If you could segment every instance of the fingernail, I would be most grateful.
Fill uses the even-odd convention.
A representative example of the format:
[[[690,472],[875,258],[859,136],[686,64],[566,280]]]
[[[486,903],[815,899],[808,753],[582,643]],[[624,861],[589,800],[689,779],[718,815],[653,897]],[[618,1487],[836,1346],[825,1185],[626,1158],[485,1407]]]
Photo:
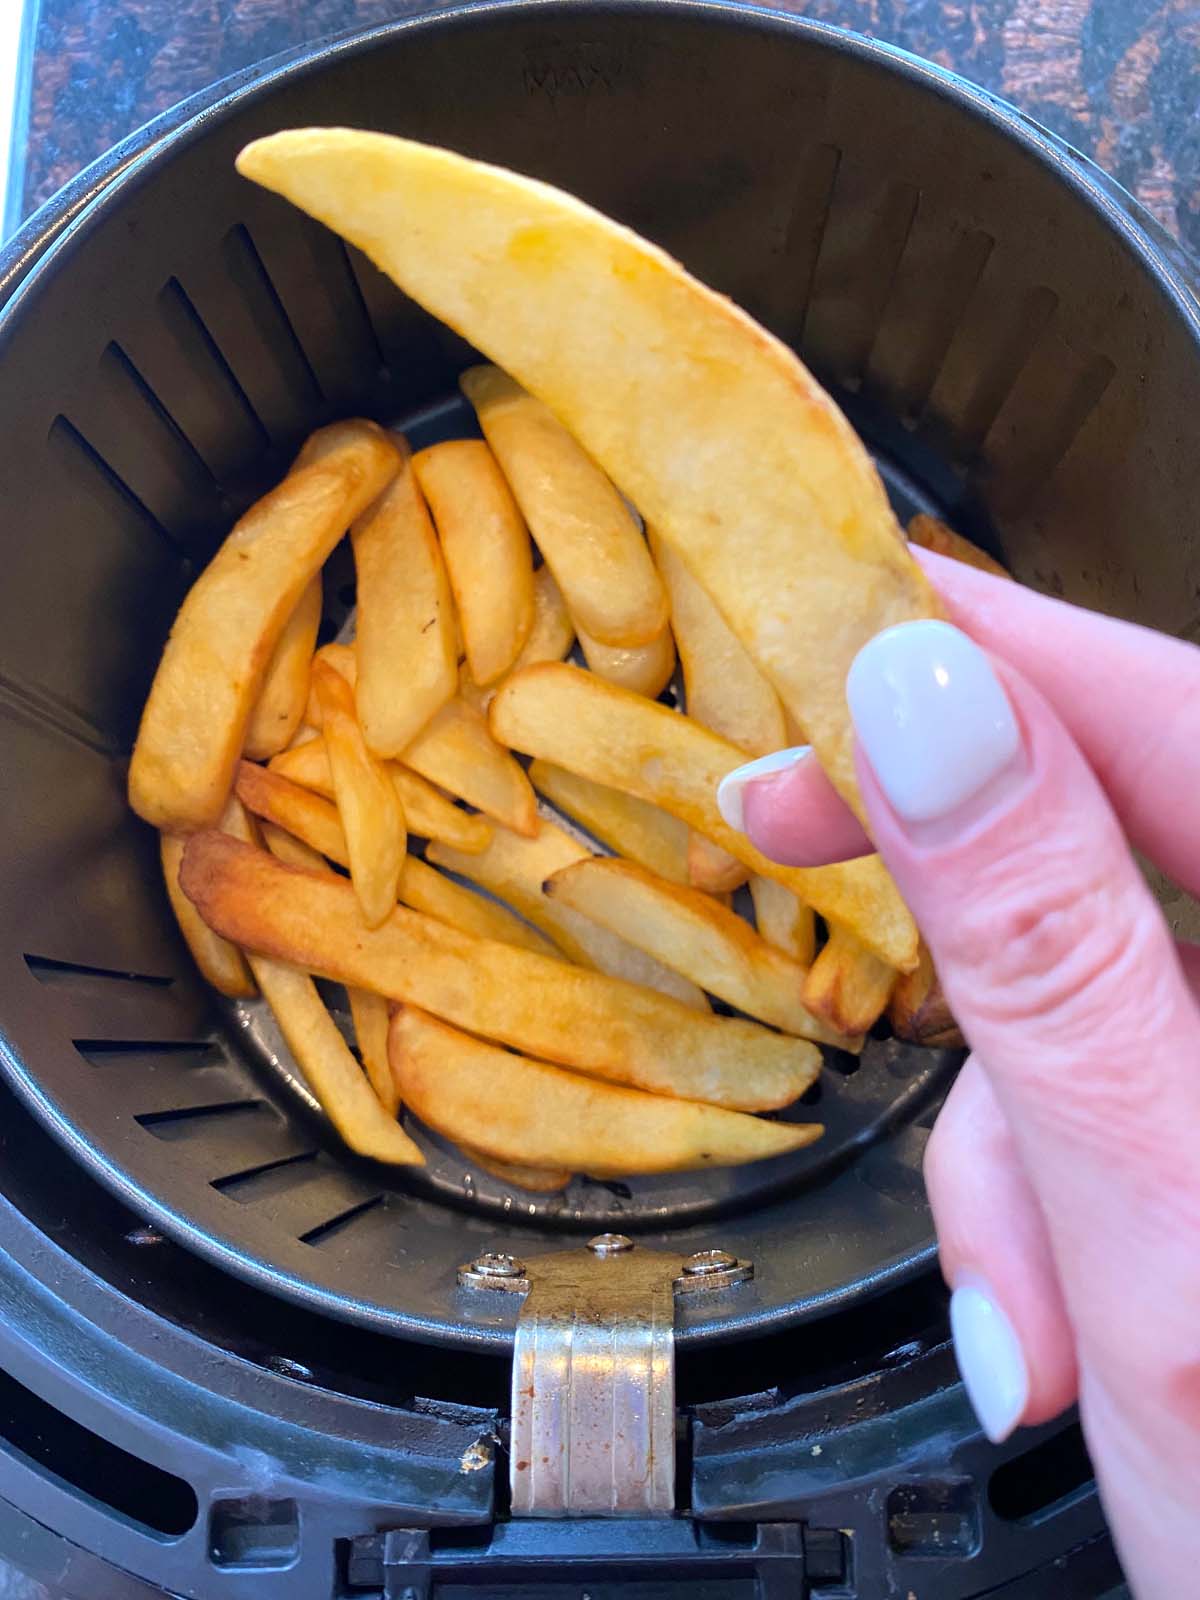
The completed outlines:
[[[1021,733],[1006,695],[985,653],[957,628],[941,621],[923,620],[896,625],[883,631],[862,648],[851,666],[846,685],[847,697],[858,740],[890,805],[902,821],[922,824],[951,816],[1013,764],[1021,750]]]
[[[720,782],[717,792],[717,803],[721,816],[729,827],[744,833],[744,793],[747,785],[755,781],[789,769],[811,755],[811,747],[806,745],[772,753],[735,769]]]
[[[977,1281],[965,1281],[955,1288],[950,1301],[950,1318],[957,1362],[969,1398],[984,1431],[993,1443],[1000,1443],[1010,1435],[1024,1414],[1029,1398],[1029,1376],[1022,1349],[1015,1330],[986,1287]]]

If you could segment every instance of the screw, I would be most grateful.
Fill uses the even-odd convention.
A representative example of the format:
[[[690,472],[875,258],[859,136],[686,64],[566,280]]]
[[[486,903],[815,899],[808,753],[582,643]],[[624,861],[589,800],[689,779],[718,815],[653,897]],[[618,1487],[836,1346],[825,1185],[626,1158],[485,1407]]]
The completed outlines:
[[[682,1272],[689,1277],[701,1277],[733,1269],[739,1265],[738,1260],[733,1254],[717,1249],[710,1249],[694,1253],[683,1263]]]
[[[587,1248],[597,1256],[605,1257],[631,1251],[634,1247],[633,1241],[626,1236],[612,1233],[606,1233],[595,1237],[588,1241]]]
[[[523,1276],[525,1264],[510,1254],[498,1252],[483,1252],[473,1262],[471,1268],[473,1272],[501,1278],[513,1278]]]

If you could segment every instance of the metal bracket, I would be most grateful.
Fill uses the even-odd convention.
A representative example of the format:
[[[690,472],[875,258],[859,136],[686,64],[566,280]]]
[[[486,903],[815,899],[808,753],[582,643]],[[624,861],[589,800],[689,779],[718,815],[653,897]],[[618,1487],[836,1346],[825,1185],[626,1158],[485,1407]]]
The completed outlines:
[[[479,1291],[518,1293],[525,1297],[517,1323],[512,1385],[510,1473],[513,1515],[537,1517],[670,1515],[675,1504],[674,1296],[728,1289],[753,1277],[753,1266],[717,1249],[686,1257],[636,1248],[627,1236],[606,1233],[591,1240],[585,1249],[548,1254],[526,1263],[506,1254],[485,1253],[459,1269],[459,1285]]]

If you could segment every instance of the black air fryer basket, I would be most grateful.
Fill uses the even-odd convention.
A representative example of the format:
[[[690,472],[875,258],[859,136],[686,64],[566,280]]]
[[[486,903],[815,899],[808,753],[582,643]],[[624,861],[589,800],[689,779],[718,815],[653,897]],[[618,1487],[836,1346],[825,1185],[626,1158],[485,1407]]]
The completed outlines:
[[[919,1162],[957,1058],[875,1037],[858,1064],[832,1054],[817,1093],[830,1136],[811,1153],[741,1172],[572,1188],[553,1200],[507,1189],[432,1139],[425,1172],[395,1174],[352,1159],[330,1136],[261,1017],[221,1007],[197,977],[170,920],[152,835],[125,809],[125,762],[151,675],[179,599],[238,513],[281,476],[303,435],[329,418],[367,413],[425,442],[469,428],[454,382],[473,354],[325,230],[235,175],[234,155],[250,139],[288,125],[348,123],[439,143],[562,185],[661,244],[798,349],[869,441],[900,513],[930,509],[995,549],[1035,588],[1194,637],[1200,588],[1193,510],[1200,499],[1200,341],[1184,262],[1125,194],[1017,114],[929,65],[812,24],[723,4],[525,1],[396,24],[228,83],[133,137],[37,216],[0,262],[0,471],[5,488],[0,677],[6,835],[0,853],[0,1058],[6,1149],[0,1177],[0,1548],[73,1594],[370,1594],[847,1596],[1100,1595],[1118,1580],[1076,1425],[1060,1424],[993,1450],[980,1440],[949,1355]],[[678,1518],[657,1523],[507,1522],[506,1399],[516,1300],[458,1289],[456,1265],[490,1248],[534,1259],[608,1228],[680,1255],[716,1246],[755,1262],[753,1283],[680,1302]],[[327,577],[325,638],[353,605],[352,570]]]

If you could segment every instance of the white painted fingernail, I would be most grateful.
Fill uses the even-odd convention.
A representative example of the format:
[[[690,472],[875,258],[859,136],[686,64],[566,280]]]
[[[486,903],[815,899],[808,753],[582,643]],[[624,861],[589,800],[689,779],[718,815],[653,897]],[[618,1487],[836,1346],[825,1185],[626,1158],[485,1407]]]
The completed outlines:
[[[1021,1346],[1013,1326],[985,1286],[977,1281],[965,1281],[955,1288],[950,1301],[950,1318],[957,1362],[969,1398],[984,1431],[993,1443],[1000,1443],[1010,1435],[1024,1414],[1029,1398],[1029,1374]]]
[[[744,792],[747,785],[754,781],[791,768],[811,755],[811,746],[801,746],[769,754],[735,769],[720,782],[717,792],[717,803],[721,816],[728,826],[740,832],[744,832]]]
[[[902,821],[921,824],[950,816],[1014,763],[1021,750],[1021,735],[1012,708],[986,654],[960,630],[941,621],[923,620],[896,625],[883,631],[860,650],[848,673],[846,693],[857,737],[890,804]]]

